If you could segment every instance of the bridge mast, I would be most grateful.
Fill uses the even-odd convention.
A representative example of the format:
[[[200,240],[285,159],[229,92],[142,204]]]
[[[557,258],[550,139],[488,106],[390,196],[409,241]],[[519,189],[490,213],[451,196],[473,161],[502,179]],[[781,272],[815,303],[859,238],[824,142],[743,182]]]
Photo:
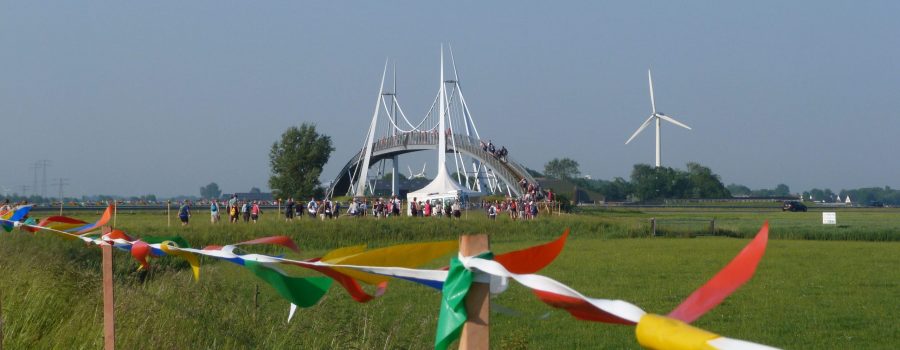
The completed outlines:
[[[372,118],[365,143],[365,149],[363,153],[364,159],[361,165],[361,167],[357,181],[357,188],[353,196],[364,196],[368,181],[367,177],[371,159],[372,151],[379,112],[379,108],[381,108],[381,102],[383,98],[384,84],[387,66],[387,60],[385,64],[379,90],[377,97],[375,109]]]
[[[454,77],[455,90],[459,97],[459,102],[462,107],[463,120],[467,136],[472,136],[473,132],[475,139],[480,140],[480,136],[478,132],[462,92],[459,80],[459,74],[455,62],[455,58],[452,50],[452,46],[448,44],[449,53],[453,69]],[[477,192],[486,192],[485,180],[486,174],[480,161],[474,160],[472,165],[475,172],[476,183],[475,183]],[[491,192],[493,192],[493,188],[491,186]],[[463,166],[465,172],[465,163]],[[467,179],[467,187],[468,185],[468,177]]]
[[[435,177],[440,177],[441,173],[446,173],[446,141],[445,118],[445,111],[446,103],[444,71],[443,45],[441,45],[440,64],[440,78],[439,101],[439,125],[438,129],[439,133],[439,141],[438,150],[439,154],[438,165],[438,175]]]
[[[399,196],[398,177],[399,169],[398,160],[398,156],[396,155],[392,157],[392,172],[391,189],[392,195]],[[394,124],[397,124],[396,113],[395,108],[397,104],[396,96],[397,90],[396,66],[394,63],[393,68],[393,86],[391,108],[391,118]],[[392,127],[392,136],[397,137],[397,129]]]

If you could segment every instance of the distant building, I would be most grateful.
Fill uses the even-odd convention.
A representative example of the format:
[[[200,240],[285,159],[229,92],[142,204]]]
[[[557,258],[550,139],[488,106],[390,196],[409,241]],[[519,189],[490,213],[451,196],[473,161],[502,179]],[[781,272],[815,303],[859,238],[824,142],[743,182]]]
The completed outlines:
[[[273,193],[255,192],[248,192],[246,193],[234,193],[239,200],[254,201],[254,200],[259,201],[265,201],[269,202],[274,201]],[[230,198],[232,195],[226,195],[225,198]]]

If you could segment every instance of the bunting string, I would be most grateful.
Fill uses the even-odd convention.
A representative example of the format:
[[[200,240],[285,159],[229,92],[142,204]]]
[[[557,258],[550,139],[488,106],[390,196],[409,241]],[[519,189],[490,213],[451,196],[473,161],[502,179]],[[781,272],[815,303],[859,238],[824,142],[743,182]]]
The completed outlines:
[[[719,304],[753,276],[766,248],[769,228],[767,221],[752,241],[726,266],[666,316],[648,313],[628,301],[588,297],[561,282],[535,273],[552,263],[561,252],[569,235],[568,229],[559,238],[544,244],[495,256],[493,252],[486,252],[477,256],[455,256],[446,269],[422,269],[418,267],[459,250],[457,241],[404,244],[368,250],[364,245],[336,249],[321,257],[303,260],[245,252],[243,248],[258,245],[277,245],[298,253],[300,249],[289,236],[272,236],[221,246],[210,245],[200,249],[192,247],[180,236],[135,238],[118,229],[98,236],[97,231],[108,223],[115,208],[111,204],[97,221],[91,223],[62,216],[52,216],[37,222],[27,217],[32,206],[21,206],[0,214],[0,225],[7,233],[16,228],[32,233],[46,231],[68,239],[76,239],[92,245],[110,245],[120,250],[128,251],[138,264],[138,269],[150,269],[150,258],[173,256],[184,259],[190,264],[194,281],[200,278],[200,257],[224,260],[244,267],[269,285],[283,298],[291,303],[288,319],[292,318],[298,307],[307,308],[316,305],[335,281],[355,300],[364,303],[384,294],[390,277],[408,281],[443,291],[435,342],[435,349],[446,349],[459,335],[466,313],[463,301],[471,284],[476,281],[490,282],[492,294],[505,291],[510,279],[531,290],[538,299],[551,307],[563,309],[577,319],[596,322],[636,326],[636,337],[639,344],[648,349],[744,349],[751,350],[774,349],[768,346],[725,337],[689,325]],[[294,266],[312,270],[324,275],[320,277],[294,277],[284,271],[283,266]],[[363,289],[362,284],[374,286],[375,292],[370,294]]]

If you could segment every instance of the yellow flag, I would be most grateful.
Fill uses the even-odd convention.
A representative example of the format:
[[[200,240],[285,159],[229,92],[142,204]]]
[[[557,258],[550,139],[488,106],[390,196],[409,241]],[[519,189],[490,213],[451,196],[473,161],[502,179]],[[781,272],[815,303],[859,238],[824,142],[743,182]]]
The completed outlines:
[[[458,241],[444,241],[442,242],[416,243],[393,246],[366,251],[329,260],[323,259],[323,262],[335,264],[415,268],[442,256],[458,251]],[[374,285],[387,281],[390,277],[367,273],[345,268],[335,268],[339,271],[351,277],[367,284]]]
[[[170,249],[173,247],[176,248],[178,247],[177,243],[170,241],[165,241],[160,244],[160,249],[168,255],[172,255],[181,257],[188,261],[192,268],[193,274],[195,281],[199,281],[199,272],[200,274],[199,265],[199,260],[193,253]]]

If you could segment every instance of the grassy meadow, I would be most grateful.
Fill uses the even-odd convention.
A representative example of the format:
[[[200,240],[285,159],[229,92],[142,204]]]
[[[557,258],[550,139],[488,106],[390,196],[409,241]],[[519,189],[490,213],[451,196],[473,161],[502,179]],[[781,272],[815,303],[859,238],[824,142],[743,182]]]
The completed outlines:
[[[494,252],[505,252],[552,240],[568,227],[573,233],[562,255],[540,274],[554,278],[591,297],[628,300],[650,312],[667,313],[735,256],[766,219],[770,222],[772,239],[755,277],[695,325],[726,336],[792,349],[895,349],[900,345],[900,210],[837,210],[838,226],[822,226],[820,212],[783,213],[776,209],[679,208],[625,209],[593,208],[572,215],[546,216],[530,222],[513,222],[503,217],[492,223],[481,213],[470,213],[462,220],[401,218],[386,220],[344,218],[330,221],[302,219],[287,224],[268,211],[259,224],[209,224],[207,212],[196,212],[190,226],[182,228],[174,217],[169,228],[164,212],[119,212],[116,226],[135,236],[180,234],[195,246],[233,243],[265,235],[285,234],[293,237],[303,251],[300,255],[269,247],[253,251],[304,258],[320,256],[331,249],[365,243],[374,248],[408,242],[456,239],[461,233],[490,233]],[[286,323],[289,304],[242,267],[204,258],[199,282],[194,282],[187,264],[176,258],[153,259],[149,273],[135,272],[137,264],[124,252],[115,252],[117,343],[123,349],[423,349],[432,347],[440,293],[405,281],[393,280],[384,296],[365,304],[356,303],[335,285],[319,305],[299,311],[292,322]],[[16,231],[0,234],[0,301],[2,305],[2,344],[9,349],[97,349],[102,347],[102,311],[99,249],[44,233],[33,235]],[[633,327],[584,322],[543,304],[515,282],[507,292],[493,299],[492,347],[500,349],[543,349],[576,348],[607,349],[637,348]],[[656,218],[659,237],[649,237],[649,218]],[[97,213],[69,213],[84,219],[94,220]],[[433,262],[431,267],[447,265],[447,258]],[[297,268],[295,275],[316,275]],[[715,218],[715,232],[709,228]]]

